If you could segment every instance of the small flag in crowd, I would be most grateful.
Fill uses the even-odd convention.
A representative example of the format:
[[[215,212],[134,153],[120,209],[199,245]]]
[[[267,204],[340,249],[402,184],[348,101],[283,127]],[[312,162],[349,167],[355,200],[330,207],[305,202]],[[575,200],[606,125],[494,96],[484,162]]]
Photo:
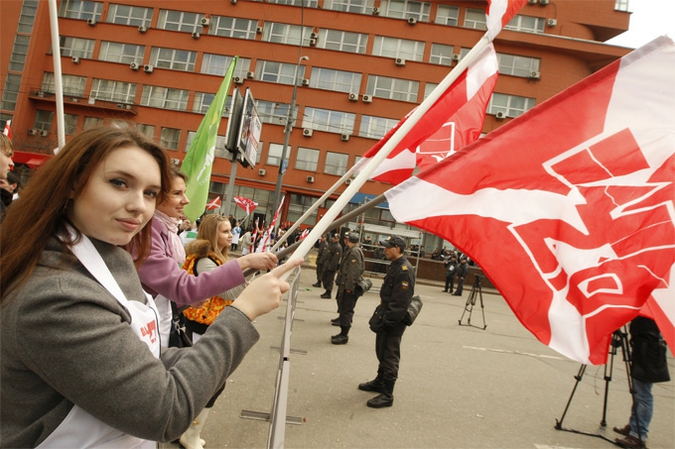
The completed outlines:
[[[221,199],[220,197],[216,197],[216,198],[206,204],[206,210],[215,210],[220,208],[221,206]]]
[[[675,84],[671,79],[675,69],[675,44],[663,36],[606,67],[418,175],[385,193],[395,220],[428,230],[452,242],[478,263],[509,304],[519,319],[539,340],[571,359],[584,363],[602,364],[606,361],[611,334],[639,313],[653,316],[672,350],[675,346],[675,163]]]
[[[236,204],[246,212],[246,216],[250,215],[250,214],[259,204],[245,197],[238,196],[234,196],[234,200]]]
[[[6,135],[11,141],[11,120],[7,120],[4,127],[3,134]]]
[[[434,164],[474,141],[480,136],[484,122],[486,108],[497,80],[498,64],[494,48],[491,43],[457,80],[446,90],[435,104],[420,119],[371,175],[371,179],[396,184],[410,178],[416,166],[423,168]],[[357,164],[357,170],[362,169],[380,150],[412,113],[411,111],[374,146],[366,152]]]
[[[227,97],[231,84],[238,57],[235,56],[231,62],[219,89],[199,126],[182,164],[181,169],[188,177],[186,195],[191,202],[184,207],[184,213],[190,220],[194,221],[204,212],[207,202],[218,131]]]

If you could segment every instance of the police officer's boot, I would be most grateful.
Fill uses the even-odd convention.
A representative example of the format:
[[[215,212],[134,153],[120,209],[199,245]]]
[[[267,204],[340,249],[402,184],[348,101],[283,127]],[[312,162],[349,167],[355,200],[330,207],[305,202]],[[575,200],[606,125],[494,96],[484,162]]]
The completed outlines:
[[[383,381],[384,391],[379,395],[371,399],[367,402],[367,406],[373,408],[378,408],[389,407],[393,405],[393,392],[395,380],[390,380],[388,379]]]
[[[377,377],[373,380],[368,382],[362,383],[358,385],[358,389],[365,391],[369,391],[381,393],[385,392],[383,380],[381,373],[378,372]]]
[[[332,295],[332,291],[331,290],[327,290],[319,297],[325,299],[330,299]]]
[[[348,336],[349,330],[351,328],[341,326],[341,333],[333,336],[331,338],[331,343],[334,344],[339,345],[346,344],[349,340]]]

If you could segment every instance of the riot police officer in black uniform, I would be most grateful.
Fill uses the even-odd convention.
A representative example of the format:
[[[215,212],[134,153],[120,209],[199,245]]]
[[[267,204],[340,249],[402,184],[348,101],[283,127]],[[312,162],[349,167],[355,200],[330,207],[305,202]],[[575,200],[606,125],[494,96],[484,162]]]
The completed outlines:
[[[390,407],[393,403],[393,392],[399,369],[401,337],[407,327],[403,320],[414,295],[415,277],[412,265],[408,261],[404,254],[406,246],[405,241],[401,236],[393,235],[380,243],[385,249],[385,254],[390,263],[380,291],[381,303],[376,309],[369,323],[370,327],[376,334],[376,353],[379,363],[377,376],[374,380],[358,385],[359,390],[379,392],[381,394],[367,401],[367,406],[374,408]]]

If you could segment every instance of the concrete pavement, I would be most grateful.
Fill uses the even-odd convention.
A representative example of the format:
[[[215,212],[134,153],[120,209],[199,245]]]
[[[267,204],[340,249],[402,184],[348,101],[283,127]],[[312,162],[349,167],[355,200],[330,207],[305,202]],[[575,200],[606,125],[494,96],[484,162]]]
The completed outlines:
[[[474,307],[471,321],[476,327],[458,324],[471,288],[460,298],[443,293],[441,284],[418,284],[415,291],[424,299],[424,307],[416,322],[403,336],[401,363],[393,407],[377,410],[366,407],[366,401],[374,395],[358,390],[356,385],[375,377],[377,365],[374,349],[375,335],[368,329],[367,322],[379,299],[377,293],[382,279],[373,278],[373,290],[359,299],[349,343],[342,346],[331,345],[329,337],[340,330],[330,324],[330,319],[337,316],[335,300],[319,299],[323,290],[310,287],[316,281],[313,267],[309,264],[303,268],[292,341],[288,416],[300,418],[301,425],[286,425],[285,448],[612,448],[615,444],[600,438],[555,429],[556,419],[560,419],[570,396],[580,364],[569,360],[537,341],[518,321],[501,296],[483,291],[486,327],[484,331],[480,303]],[[285,303],[277,310],[255,321],[262,337],[230,379],[205,427],[202,437],[207,440],[207,448],[264,448],[268,442],[269,422],[240,418],[242,410],[268,413],[272,405],[279,355],[273,348],[280,345]],[[563,428],[599,434],[605,394],[604,366],[589,366],[580,382],[563,423]],[[675,404],[674,383],[654,384],[655,406],[648,448],[675,448]],[[629,417],[631,401],[621,354],[615,357],[613,379],[609,386],[605,436],[613,440],[612,426],[625,426]],[[675,364],[669,352],[670,377],[675,377]]]

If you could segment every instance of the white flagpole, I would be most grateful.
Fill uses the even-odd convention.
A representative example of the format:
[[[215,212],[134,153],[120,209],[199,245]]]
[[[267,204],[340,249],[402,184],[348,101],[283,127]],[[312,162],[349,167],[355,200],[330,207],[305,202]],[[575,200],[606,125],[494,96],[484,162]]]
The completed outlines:
[[[55,98],[57,123],[58,149],[65,147],[65,132],[64,111],[63,96],[62,73],[60,45],[58,19],[58,14],[56,0],[49,0],[50,24],[51,28],[52,48],[52,52],[54,69],[55,91]]]
[[[305,258],[319,236],[323,234],[348,202],[367,180],[377,168],[425,113],[434,105],[444,92],[448,89],[491,42],[486,32],[475,46],[470,50],[422,103],[413,111],[409,117],[376,154],[326,213],[296,250],[291,257],[298,257]],[[286,273],[283,278],[286,279],[290,273]]]
[[[328,198],[341,185],[348,179],[351,177],[356,168],[355,164],[327,191],[303,214],[275,244],[270,251],[275,252],[299,226],[301,224]]]

